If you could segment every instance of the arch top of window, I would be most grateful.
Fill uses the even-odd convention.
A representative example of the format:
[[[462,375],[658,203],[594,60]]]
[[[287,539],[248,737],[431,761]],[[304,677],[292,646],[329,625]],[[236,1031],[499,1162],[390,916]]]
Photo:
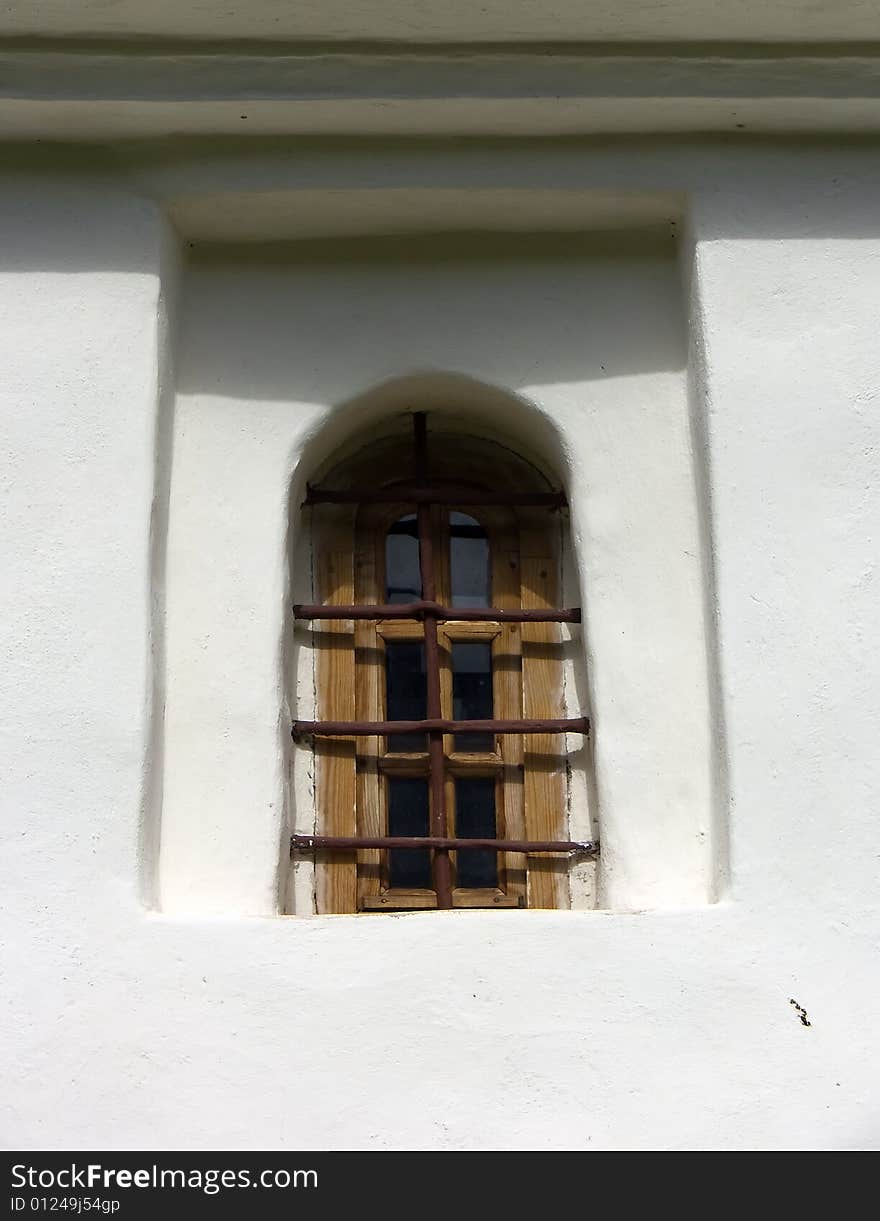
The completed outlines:
[[[429,481],[434,486],[452,485],[463,494],[453,507],[472,515],[475,505],[469,505],[467,492],[517,496],[523,493],[559,495],[559,482],[552,471],[543,471],[533,458],[518,452],[505,442],[461,426],[462,421],[453,429],[440,413],[429,413]],[[389,432],[366,437],[360,446],[353,437],[346,447],[346,455],[310,476],[308,488],[319,487],[330,491],[347,492],[354,488],[369,488],[392,495],[399,488],[403,493],[415,477],[411,415],[389,422]],[[392,521],[410,511],[411,502],[402,494],[398,513],[389,516],[375,505],[362,504],[374,527]]]

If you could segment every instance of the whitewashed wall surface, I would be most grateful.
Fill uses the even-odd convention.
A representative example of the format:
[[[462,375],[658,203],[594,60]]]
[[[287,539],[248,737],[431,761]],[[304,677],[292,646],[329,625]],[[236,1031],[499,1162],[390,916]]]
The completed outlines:
[[[356,96],[266,97],[250,136],[241,98],[172,100],[170,54],[130,55],[142,83],[120,102],[117,30],[81,27],[93,41],[65,49],[64,5],[45,6],[54,55],[70,63],[70,95],[33,96],[26,8],[12,4],[0,22],[0,57],[12,64],[0,101],[11,131],[0,171],[0,408],[3,479],[2,939],[0,1141],[16,1148],[860,1148],[880,1146],[880,887],[880,664],[878,660],[880,167],[871,89],[826,92],[839,130],[800,135],[784,97],[749,118],[699,79],[699,55],[688,51],[690,114],[725,110],[725,129],[690,131],[670,97],[653,107],[538,96],[527,51],[499,66],[494,98],[409,97],[404,54],[397,100],[382,106],[360,61],[364,130],[345,132]],[[291,646],[290,603],[309,587],[301,491],[338,454],[418,405],[460,430],[502,441],[560,479],[570,498],[581,695],[594,722],[583,811],[602,837],[597,893],[570,910],[315,916],[309,864],[290,870],[288,835],[314,825],[309,764],[289,743],[289,719],[312,698],[307,658]],[[467,37],[492,43],[491,5]],[[593,50],[608,81],[637,79]],[[78,6],[102,23],[126,7]],[[545,38],[521,5],[522,39]],[[841,56],[810,50],[826,78]],[[619,36],[666,39],[670,30],[631,30]],[[808,53],[786,51],[791,73]]]

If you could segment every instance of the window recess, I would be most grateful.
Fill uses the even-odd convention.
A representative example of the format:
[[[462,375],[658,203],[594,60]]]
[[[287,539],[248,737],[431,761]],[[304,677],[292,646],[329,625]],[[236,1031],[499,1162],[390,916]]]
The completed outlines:
[[[468,907],[566,907],[565,859],[572,853],[596,855],[599,845],[565,838],[565,734],[589,734],[588,718],[561,716],[561,683],[555,624],[581,622],[581,610],[554,607],[556,561],[543,517],[566,506],[563,493],[491,488],[445,478],[429,467],[427,416],[414,414],[414,479],[385,487],[309,488],[305,504],[330,513],[315,541],[321,603],[293,607],[295,618],[316,625],[319,719],[293,721],[294,741],[313,740],[319,759],[318,833],[293,835],[290,852],[314,852],[319,871],[318,910],[341,911]]]

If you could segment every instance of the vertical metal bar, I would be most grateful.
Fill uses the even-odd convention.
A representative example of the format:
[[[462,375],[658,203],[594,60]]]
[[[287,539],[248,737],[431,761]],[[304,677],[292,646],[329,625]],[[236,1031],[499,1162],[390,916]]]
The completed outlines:
[[[445,766],[442,731],[431,730],[429,734],[429,759],[431,806],[431,835],[440,838],[448,837],[445,791]],[[442,717],[439,649],[436,615],[426,611],[424,621],[424,638],[428,718]],[[436,598],[432,533],[431,508],[430,503],[418,503],[417,512],[422,600],[433,602]],[[452,908],[451,864],[448,849],[438,849],[433,852],[433,879],[439,908]],[[426,417],[424,413],[414,413],[415,473],[417,486],[426,486],[428,474]]]

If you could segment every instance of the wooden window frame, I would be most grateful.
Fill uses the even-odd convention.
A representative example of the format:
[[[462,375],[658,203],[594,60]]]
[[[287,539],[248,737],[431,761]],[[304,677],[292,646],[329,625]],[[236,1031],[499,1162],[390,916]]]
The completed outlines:
[[[568,908],[568,854],[577,850],[595,855],[598,845],[567,841],[566,749],[562,727],[586,733],[587,719],[563,717],[562,652],[558,618],[578,621],[580,611],[556,611],[559,583],[558,531],[546,509],[563,505],[561,494],[523,492],[520,485],[496,495],[487,489],[487,470],[457,449],[454,455],[432,454],[430,502],[420,507],[420,557],[427,550],[433,559],[431,602],[411,618],[383,617],[385,540],[391,524],[411,511],[426,482],[425,458],[415,482],[397,491],[310,490],[309,502],[321,506],[314,523],[316,606],[294,608],[297,615],[314,621],[318,722],[295,722],[294,736],[315,733],[317,836],[293,836],[292,850],[315,850],[318,913],[484,907]],[[455,752],[451,725],[426,736],[442,745],[442,771],[447,821],[453,826],[454,780],[460,775],[496,777],[496,839],[517,848],[499,851],[497,887],[463,889],[447,882],[445,893],[436,858],[446,855],[454,876],[457,849],[435,848],[433,889],[391,889],[387,873],[387,851],[371,843],[388,838],[385,775],[425,775],[435,797],[429,752],[388,754],[383,737],[371,727],[386,720],[383,651],[388,640],[422,640],[432,631],[438,643],[439,697],[442,718],[453,721],[450,645],[457,640],[487,640],[493,647],[493,697],[493,720],[513,725],[496,733],[494,752]],[[539,621],[456,618],[454,611],[438,612],[449,600],[448,512],[453,508],[476,519],[487,531],[491,564],[490,614],[533,614]],[[427,449],[424,415],[415,415],[416,448]],[[358,618],[320,616],[333,605],[359,614]]]

